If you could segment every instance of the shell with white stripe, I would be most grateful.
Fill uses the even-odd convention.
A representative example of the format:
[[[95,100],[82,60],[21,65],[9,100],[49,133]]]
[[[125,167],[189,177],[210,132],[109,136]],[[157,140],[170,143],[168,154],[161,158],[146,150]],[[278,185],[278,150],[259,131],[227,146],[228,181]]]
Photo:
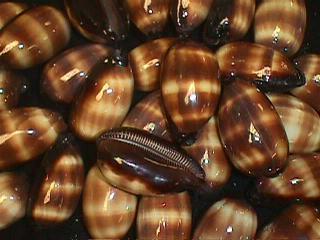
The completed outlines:
[[[0,30],[4,27],[14,18],[23,12],[28,9],[28,5],[24,3],[14,2],[4,2],[0,3]]]

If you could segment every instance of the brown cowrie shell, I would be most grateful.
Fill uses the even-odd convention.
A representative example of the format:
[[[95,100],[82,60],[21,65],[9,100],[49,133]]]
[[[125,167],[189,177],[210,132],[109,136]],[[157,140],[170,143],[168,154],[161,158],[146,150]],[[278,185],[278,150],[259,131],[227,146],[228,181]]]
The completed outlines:
[[[289,144],[289,153],[308,153],[313,152],[319,150],[320,146],[320,118],[317,112],[311,107],[307,104],[297,98],[290,95],[282,94],[271,94],[267,96],[275,108],[280,117],[288,138]]]
[[[168,50],[177,40],[173,38],[162,38],[156,40],[150,41],[143,44],[130,51],[129,56],[130,65],[131,65],[134,77],[135,83],[135,89],[142,91],[152,91],[160,88],[160,72],[162,63],[166,54]]]
[[[217,122],[216,118],[212,117],[203,128],[199,131],[197,135],[197,139],[191,146],[187,146],[183,147],[190,155],[194,159],[200,163],[205,172],[206,178],[206,182],[214,189],[219,188],[226,184],[229,179],[231,175],[231,167],[229,162],[224,152],[224,150],[219,137]]]
[[[70,135],[65,135],[60,138],[55,146],[47,152],[42,162],[41,168],[37,172],[35,183],[34,183],[30,193],[28,207],[28,215],[38,224],[48,226],[59,224],[69,219],[74,212],[78,204],[82,191],[84,180],[84,167],[82,158],[78,149],[74,143],[74,138]]]
[[[286,92],[294,88],[305,84],[305,77],[285,55],[271,48],[258,44],[243,42],[233,42],[235,43],[230,43],[223,46],[217,50],[216,54],[221,72],[221,78],[222,82],[228,82],[238,78],[248,81],[254,81],[260,90],[265,91]]]
[[[161,80],[161,88],[163,100],[168,119],[172,127],[174,135],[179,139],[184,139],[198,131],[210,118],[214,114],[220,94],[221,88],[219,77],[219,67],[215,55],[208,48],[201,44],[189,41],[185,42],[184,41],[176,44],[169,50],[162,65]]]
[[[294,60],[297,67],[299,69],[303,72],[306,78],[306,84],[298,88],[293,89],[291,92],[294,95],[307,103],[311,106],[318,112],[320,112],[320,100],[318,96],[320,96],[320,55],[314,54],[306,54]]]
[[[227,154],[235,167],[245,174],[255,176],[273,176],[281,171],[287,162],[288,148],[288,140],[280,118],[271,103],[265,95],[257,89],[253,83],[240,80],[236,80],[224,88],[218,115],[220,136]]]
[[[257,227],[257,216],[255,212],[249,205],[244,202],[238,200],[225,198],[217,202],[210,207],[196,228],[193,238],[193,240],[201,240],[222,239],[226,240],[241,239],[254,239],[256,233]]]
[[[138,29],[146,35],[156,35],[161,33],[167,24],[169,20],[169,16],[170,6],[171,0],[147,0],[143,1],[139,0],[124,0],[124,5],[129,14],[131,21],[135,24]]]
[[[4,229],[25,216],[27,201],[29,189],[29,185],[28,180],[25,175],[17,173],[9,172],[0,172],[0,212],[1,216],[0,223],[0,230]]]
[[[70,28],[67,20],[59,10],[49,6],[39,6],[26,11],[20,15],[2,29],[0,33],[0,62],[14,69],[26,69],[45,62],[65,47],[70,38]]]
[[[192,31],[205,21],[209,12],[211,5],[215,0],[172,0],[171,5],[171,10],[170,12],[172,20],[174,23],[177,31],[184,34],[188,33]]]
[[[85,82],[91,69],[100,61],[112,53],[112,49],[103,45],[95,44],[88,44],[84,45],[78,46],[64,52],[48,62],[43,70],[42,79],[42,89],[51,100],[64,103],[71,103],[78,92]]]
[[[182,193],[169,195],[165,195],[158,197],[142,197],[139,203],[139,207],[137,217],[137,239],[145,240],[149,239],[166,240],[183,240],[191,238],[192,216],[191,200],[187,191]]]
[[[292,240],[313,239],[320,239],[320,217],[319,210],[311,205],[301,205],[295,204],[286,209],[282,214],[271,223],[265,227],[258,233],[257,238],[259,240],[284,239]]]
[[[122,124],[123,127],[128,127],[135,128],[148,131],[149,132],[165,139],[171,141],[170,133],[168,127],[168,123],[164,113],[163,105],[160,91],[156,91],[151,93],[139,102],[137,104],[129,113]]]
[[[0,3],[0,30],[4,27],[13,19],[21,13],[28,9],[28,5],[24,3],[12,2],[4,2]]]
[[[120,190],[108,184],[97,166],[92,167],[87,176],[84,189],[82,206],[83,210],[83,215],[86,227],[92,237],[96,239],[120,239],[124,237],[129,230],[135,219],[137,204],[137,197],[126,192]]]
[[[129,66],[124,66],[116,63],[114,59],[111,57],[100,63],[92,70],[89,76],[89,80],[85,85],[80,95],[76,100],[72,110],[70,124],[75,134],[81,139],[90,141],[94,140],[104,132],[115,127],[119,127],[129,110],[133,96],[134,86],[134,82],[131,69]]]
[[[256,185],[258,192],[264,196],[269,197],[273,199],[279,199],[290,200],[295,199],[316,200],[320,200],[320,171],[319,173],[320,165],[320,155],[317,153],[311,153],[313,154],[297,155],[293,155],[289,156],[288,164],[284,171],[276,177],[272,178],[262,178],[258,180]]]
[[[204,29],[203,35],[205,42],[211,45],[219,45],[223,44],[227,42],[235,41],[243,38],[248,31],[251,25],[254,16],[256,3],[255,4],[255,0],[215,0],[211,7]]]
[[[262,2],[258,5],[254,20],[255,42],[271,47],[289,56],[294,55],[300,48],[304,39],[307,18],[305,2],[304,0],[266,0],[262,0]]]
[[[61,115],[50,110],[33,107],[27,107],[29,108],[24,108],[2,111],[0,113],[0,168],[1,170],[22,164],[33,159],[46,151],[49,147],[53,145],[60,133],[66,130],[66,126]]]

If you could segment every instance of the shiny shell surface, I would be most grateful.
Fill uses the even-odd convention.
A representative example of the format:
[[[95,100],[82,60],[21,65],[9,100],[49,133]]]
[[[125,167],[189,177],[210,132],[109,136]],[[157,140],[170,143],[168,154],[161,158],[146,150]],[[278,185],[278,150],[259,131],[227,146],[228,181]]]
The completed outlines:
[[[28,9],[28,5],[24,3],[12,2],[3,2],[1,3],[0,4],[0,30],[4,27],[5,27],[7,23],[24,11]]]

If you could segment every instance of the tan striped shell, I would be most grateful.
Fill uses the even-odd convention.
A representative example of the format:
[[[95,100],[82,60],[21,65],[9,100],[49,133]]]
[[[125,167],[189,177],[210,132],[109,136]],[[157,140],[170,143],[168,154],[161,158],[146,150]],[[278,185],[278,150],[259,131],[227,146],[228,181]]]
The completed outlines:
[[[8,172],[1,172],[0,175],[0,216],[1,214],[0,223],[0,230],[4,229],[25,216],[27,201],[29,189],[29,184],[27,178],[23,175],[18,173]]]
[[[319,150],[320,146],[320,118],[317,112],[307,104],[295,97],[289,95],[283,94],[269,94],[268,97],[272,103],[280,117],[288,138],[289,144],[289,153],[308,153]]]
[[[136,215],[137,201],[137,197],[126,192],[120,190],[108,184],[105,180],[97,166],[92,167],[87,176],[84,189],[82,206],[83,210],[83,215],[86,227],[90,234],[95,239],[120,239],[124,237],[129,230],[134,221]]]
[[[103,45],[95,44],[88,44],[84,45],[81,45],[68,50],[59,55],[46,64],[42,76],[42,89],[51,100],[66,103],[71,103],[76,95],[83,85],[88,77],[88,74],[93,67],[101,60],[111,54],[112,49]]]
[[[274,48],[289,56],[295,55],[300,48],[303,42],[306,28],[307,15],[306,11],[305,0],[263,0],[257,8],[254,27],[255,33],[255,42]]]
[[[220,136],[227,154],[235,167],[247,175],[260,176],[272,176],[278,173],[287,164],[288,146],[288,140],[280,118],[272,105],[266,96],[261,92],[251,83],[241,80],[237,80],[226,86],[224,90],[218,115]]]
[[[142,91],[152,91],[160,88],[160,72],[162,63],[164,59],[165,55],[170,47],[177,41],[173,38],[162,38],[156,40],[150,41],[143,44],[130,51],[129,56],[130,65],[131,65],[134,77],[135,83],[135,89]]]
[[[69,41],[70,37],[70,27],[67,20],[59,10],[49,6],[39,6],[26,11],[11,22],[0,32],[0,61],[11,68],[18,69],[26,69],[42,63],[48,60],[64,48]]]
[[[24,11],[28,9],[28,8],[27,4],[23,3],[13,2],[4,2],[0,3],[0,30],[4,27],[5,27],[7,23]]]
[[[155,197],[142,197],[139,203],[139,207],[137,215],[137,239],[142,240],[148,240],[152,239],[163,240],[183,240],[190,239],[191,231],[192,216],[191,201],[188,192],[184,192],[178,194],[166,195]]]
[[[76,100],[72,110],[70,124],[75,134],[82,139],[90,141],[95,139],[104,132],[115,127],[119,127],[129,110],[131,104],[134,88],[134,81],[130,67],[121,66],[108,62],[97,65],[90,74],[88,82]],[[109,58],[105,61],[111,61]]]
[[[20,165],[35,158],[39,155],[45,152],[48,148],[54,144],[59,134],[65,130],[66,126],[61,115],[50,110],[33,107],[23,108],[4,111],[0,112],[0,169],[2,170],[14,166]]]
[[[238,200],[225,198],[217,202],[211,206],[205,214],[197,227],[193,236],[193,240],[206,240],[221,239],[225,240],[246,239],[254,239],[256,233],[257,227],[257,216],[254,210],[248,205],[244,202]]]
[[[305,74],[306,78],[306,85],[296,88],[291,91],[292,94],[304,101],[314,108],[316,111],[320,112],[320,98],[317,96],[320,96],[320,55],[314,54],[307,54],[302,56],[295,59],[296,66]]]

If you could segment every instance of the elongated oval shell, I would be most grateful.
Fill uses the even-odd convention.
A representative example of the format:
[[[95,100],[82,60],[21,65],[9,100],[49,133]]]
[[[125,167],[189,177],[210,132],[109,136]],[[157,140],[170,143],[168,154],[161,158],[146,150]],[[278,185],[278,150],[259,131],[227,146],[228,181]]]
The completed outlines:
[[[240,78],[247,81],[252,81],[263,91],[267,91],[286,92],[294,88],[305,84],[305,77],[301,72],[297,70],[293,63],[284,55],[277,51],[265,46],[257,44],[242,42],[236,42],[227,44],[218,49],[216,53],[221,73],[221,81],[226,82],[231,81],[237,78]]]
[[[289,144],[289,153],[308,153],[313,152],[319,150],[320,146],[320,118],[317,112],[307,104],[297,98],[289,95],[281,94],[269,94],[268,97],[272,103],[280,117],[288,138]]]
[[[260,176],[271,176],[277,174],[287,164],[288,146],[288,140],[280,118],[268,98],[255,87],[253,83],[237,80],[226,86],[222,95],[221,104],[218,115],[220,136],[227,154],[235,167],[247,175]]]
[[[300,87],[296,88],[291,91],[292,94],[304,101],[314,108],[318,112],[320,112],[320,98],[317,96],[320,96],[320,55],[312,54],[307,54],[298,58],[294,61],[298,69],[300,69],[304,74],[306,78],[306,84]]]
[[[160,72],[163,61],[166,54],[168,50],[177,40],[173,38],[162,38],[156,40],[150,41],[143,44],[130,51],[129,56],[130,65],[131,65],[134,77],[135,83],[135,89],[142,91],[152,91],[160,88]]]
[[[0,172],[0,212],[1,216],[0,223],[0,230],[4,229],[25,216],[27,201],[29,189],[29,184],[28,180],[25,175],[17,173],[9,172]]]
[[[307,16],[305,2],[304,0],[284,0],[280,1],[276,0],[263,0],[259,5],[256,12],[254,29],[255,31],[255,42],[274,48],[289,56],[294,55],[300,48],[303,42],[305,33]]]
[[[46,151],[51,146],[52,146],[61,132],[65,131],[66,126],[61,115],[50,110],[33,107],[24,108],[2,111],[0,113],[0,169],[2,170],[14,166],[20,165],[31,160]]]
[[[169,142],[146,131],[130,128],[119,128],[108,132],[102,135],[98,140],[98,165],[108,182],[116,187],[134,194],[153,195],[175,192],[180,192],[190,188],[197,189],[204,188],[204,173],[200,165],[192,159],[181,149],[176,148]]]
[[[191,238],[192,216],[191,200],[188,192],[183,192],[183,193],[159,196],[155,197],[142,197],[139,203],[139,207],[137,215],[137,239],[150,239],[183,240]]]
[[[126,192],[120,190],[108,184],[105,180],[98,167],[94,165],[89,172],[86,179],[83,195],[83,200],[82,204],[85,224],[91,236],[96,239],[122,239],[129,230],[135,218],[137,205],[137,197]]]
[[[0,3],[0,30],[8,24],[6,23],[8,23],[17,16],[24,11],[28,9],[28,5],[24,3],[12,2],[4,2]]]
[[[192,240],[226,239],[224,240],[241,239],[254,239],[256,233],[257,227],[257,216],[254,210],[248,205],[244,202],[238,200],[225,198],[217,202],[211,206],[202,219],[196,229]]]
[[[112,53],[112,49],[98,44],[87,44],[85,45],[81,45],[68,50],[59,55],[46,64],[42,76],[42,89],[51,100],[64,103],[71,103],[76,95],[84,84],[91,69],[100,61]]]
[[[84,167],[82,158],[78,149],[73,142],[74,141],[71,135],[67,135],[61,137],[55,146],[47,152],[42,163],[42,169],[39,169],[36,179],[36,183],[32,187],[29,199],[28,213],[37,224],[44,225],[46,226],[59,224],[69,219],[74,212],[78,204],[82,191],[84,180]]]
[[[7,25],[0,33],[0,62],[14,69],[26,69],[42,63],[46,61],[52,57],[65,47],[69,41],[70,37],[70,28],[67,20],[59,10],[49,6],[38,6],[27,11],[20,15]]]
[[[205,25],[203,35],[206,42],[211,45],[219,45],[223,44],[227,42],[235,41],[243,38],[248,31],[250,27],[254,17],[255,9],[255,0],[215,0],[212,6]]]
[[[71,127],[77,136],[84,140],[94,140],[105,131],[115,127],[119,127],[129,110],[133,96],[134,86],[134,82],[131,70],[129,66],[123,66],[110,62],[114,60],[107,59],[106,61],[97,65],[92,71],[89,77],[89,80],[76,100],[71,113]]]

